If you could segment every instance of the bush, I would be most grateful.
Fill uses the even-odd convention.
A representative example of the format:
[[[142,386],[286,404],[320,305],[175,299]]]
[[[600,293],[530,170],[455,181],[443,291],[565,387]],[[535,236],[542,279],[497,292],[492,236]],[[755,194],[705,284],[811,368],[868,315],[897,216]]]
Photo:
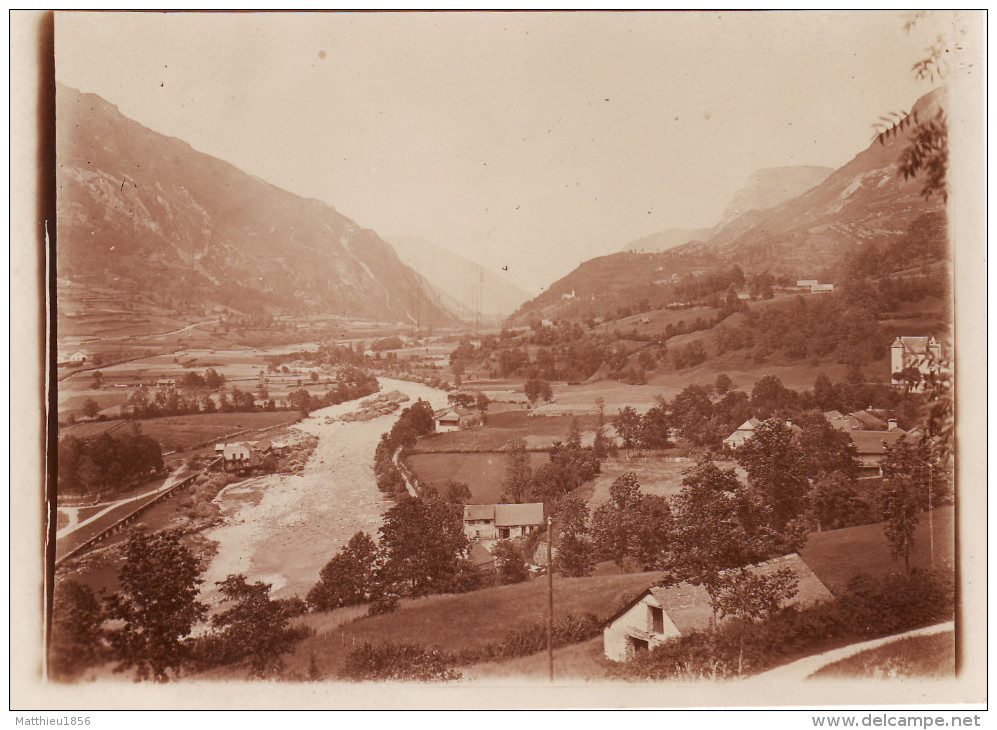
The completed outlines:
[[[429,681],[454,681],[461,678],[461,673],[453,668],[453,659],[443,652],[433,649],[428,650],[418,644],[397,644],[387,641],[370,642],[364,641],[346,655],[341,668],[342,678],[358,681],[385,681],[392,680]]]

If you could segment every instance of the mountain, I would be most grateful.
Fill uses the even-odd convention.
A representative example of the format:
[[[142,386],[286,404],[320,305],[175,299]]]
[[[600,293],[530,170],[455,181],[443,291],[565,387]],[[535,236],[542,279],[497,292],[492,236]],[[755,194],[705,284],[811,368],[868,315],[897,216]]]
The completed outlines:
[[[171,315],[186,319],[222,309],[249,315],[280,314],[319,314],[385,322],[458,324],[458,317],[440,305],[429,283],[399,260],[393,248],[371,230],[364,228],[321,201],[302,198],[243,172],[228,163],[193,149],[185,142],[155,132],[121,115],[117,108],[95,94],[85,94],[60,84],[57,88],[57,263],[61,297],[86,308],[86,291],[100,292],[101,300],[153,302]]]
[[[904,179],[897,162],[907,140],[893,136],[882,143],[874,141],[845,165],[827,175],[824,168],[773,168],[753,174],[747,186],[735,195],[719,226],[709,236],[654,253],[624,252],[587,261],[519,309],[512,321],[522,322],[537,317],[606,316],[644,300],[653,308],[688,299],[708,288],[708,276],[715,275],[720,279],[735,266],[748,275],[766,273],[789,280],[836,276],[869,244],[888,246],[903,240],[914,221],[945,209],[938,196],[925,200],[920,179]],[[932,117],[938,111],[944,91],[938,89],[920,98],[911,111],[923,120]],[[747,207],[767,204],[790,190],[803,188],[799,194],[765,209]],[[579,295],[578,300],[563,300],[569,290]],[[810,186],[811,181],[823,177],[822,181]]]
[[[722,230],[735,225],[739,226],[739,230],[745,230],[758,220],[760,212],[794,197],[819,184],[833,172],[832,168],[813,166],[794,166],[760,169],[751,174],[745,186],[734,193],[718,223],[713,228],[685,229],[669,229],[646,236],[626,244],[621,250],[635,252],[661,252],[689,242],[708,240]]]
[[[530,298],[530,294],[504,278],[461,255],[421,237],[408,235],[388,236],[388,241],[395,249],[402,261],[426,278],[441,294],[446,305],[465,319],[472,319],[476,314],[488,317],[505,317]]]
[[[714,231],[722,230],[735,220],[750,211],[763,211],[795,197],[818,185],[834,172],[833,168],[813,166],[794,166],[788,167],[767,168],[756,171],[750,176],[745,186],[735,192]]]

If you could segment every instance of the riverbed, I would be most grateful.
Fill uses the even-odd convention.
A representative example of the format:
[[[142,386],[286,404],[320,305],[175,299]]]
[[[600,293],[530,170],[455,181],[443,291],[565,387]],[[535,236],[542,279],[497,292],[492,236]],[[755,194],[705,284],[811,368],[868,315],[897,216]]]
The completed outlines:
[[[382,433],[390,430],[401,410],[366,421],[343,422],[333,419],[357,409],[357,400],[318,410],[294,427],[318,437],[318,443],[300,475],[270,475],[236,483],[221,491],[216,499],[225,523],[205,533],[218,547],[204,574],[203,599],[213,603],[217,596],[214,583],[241,572],[250,580],[271,583],[274,597],[284,598],[297,595],[303,598],[318,579],[321,568],[358,531],[364,531],[376,539],[384,511],[392,505],[377,488],[372,467],[374,451]],[[439,409],[447,404],[447,392],[419,384],[379,377],[382,392],[397,390],[411,397],[404,407],[421,398]]]

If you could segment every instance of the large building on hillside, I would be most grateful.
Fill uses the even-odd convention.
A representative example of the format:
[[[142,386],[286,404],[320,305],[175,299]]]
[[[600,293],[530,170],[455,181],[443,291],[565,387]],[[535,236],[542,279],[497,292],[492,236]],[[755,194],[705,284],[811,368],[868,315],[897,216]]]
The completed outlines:
[[[913,368],[923,375],[931,375],[938,374],[942,369],[942,351],[941,344],[932,336],[898,336],[891,345],[891,369],[894,385],[901,385],[905,381],[901,374],[908,369]]]

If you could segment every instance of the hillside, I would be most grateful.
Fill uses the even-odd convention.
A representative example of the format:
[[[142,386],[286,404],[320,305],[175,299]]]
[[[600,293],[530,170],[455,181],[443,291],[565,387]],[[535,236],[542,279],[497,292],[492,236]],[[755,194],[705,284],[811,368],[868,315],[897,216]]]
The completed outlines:
[[[488,317],[505,317],[530,298],[530,294],[496,273],[461,255],[433,242],[418,236],[399,235],[388,237],[388,241],[393,247],[402,261],[427,279],[441,294],[445,305],[466,319],[471,319],[476,315]]]
[[[834,171],[830,168],[811,166],[789,167],[759,169],[751,174],[743,187],[734,193],[718,223],[710,228],[684,229],[669,229],[646,236],[626,244],[621,250],[642,253],[662,252],[680,245],[696,241],[706,241],[724,229],[743,231],[758,221],[756,214],[797,196],[822,182]]]
[[[819,278],[822,282],[842,283],[847,267],[865,250],[897,246],[920,218],[944,213],[944,204],[937,196],[927,201],[921,194],[922,180],[902,178],[897,162],[906,140],[894,136],[882,144],[875,140],[846,164],[827,176],[825,168],[800,168],[799,174],[783,174],[798,168],[779,168],[757,172],[744,190],[737,194],[712,236],[680,245],[663,252],[640,254],[625,252],[586,261],[537,297],[523,305],[509,321],[518,325],[539,318],[615,317],[628,306],[640,312],[639,300],[646,299],[652,309],[690,301],[690,294],[703,289],[690,280],[720,273],[736,267],[749,278],[759,275],[772,276],[770,283],[794,284],[796,279]],[[933,116],[942,101],[944,91],[938,89],[919,99],[912,110],[922,118]],[[765,210],[748,207],[772,202],[782,193],[802,188],[804,192]],[[574,290],[578,299],[568,300],[563,297]],[[824,180],[807,190],[807,185],[823,176]]]
[[[161,135],[121,115],[116,107],[99,97],[57,85],[57,213],[60,314],[71,316],[90,313],[98,296],[100,306],[112,310],[157,307],[181,321],[192,321],[218,311],[257,316],[308,313],[389,322],[455,325],[459,319],[438,303],[430,284],[400,261],[392,248],[373,231],[364,228],[321,201],[301,198],[245,173],[230,164],[197,151],[181,140]]]

